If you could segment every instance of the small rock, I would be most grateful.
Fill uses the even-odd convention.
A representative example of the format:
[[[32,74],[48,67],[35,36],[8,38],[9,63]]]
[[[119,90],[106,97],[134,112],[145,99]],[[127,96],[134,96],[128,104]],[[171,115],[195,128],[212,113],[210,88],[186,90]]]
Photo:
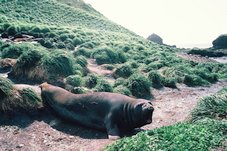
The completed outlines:
[[[20,144],[15,147],[17,148],[21,148],[25,145],[24,144]]]
[[[75,137],[73,136],[69,136],[70,139],[73,139]]]
[[[44,140],[43,143],[47,143],[47,140]]]

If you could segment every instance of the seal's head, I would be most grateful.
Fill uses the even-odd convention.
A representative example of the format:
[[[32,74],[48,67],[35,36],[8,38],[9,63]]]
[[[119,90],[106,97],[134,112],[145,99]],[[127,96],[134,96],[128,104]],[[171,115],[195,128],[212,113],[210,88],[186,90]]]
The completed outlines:
[[[143,125],[152,123],[152,117],[154,109],[152,103],[150,101],[146,100],[139,100],[141,101],[137,104],[135,110],[136,108],[136,111],[138,114],[140,118],[140,124],[142,124]]]
[[[152,123],[152,117],[154,109],[152,103],[150,102],[146,102],[148,103],[144,103],[142,106],[142,111],[143,117],[146,122],[146,124],[148,124]]]

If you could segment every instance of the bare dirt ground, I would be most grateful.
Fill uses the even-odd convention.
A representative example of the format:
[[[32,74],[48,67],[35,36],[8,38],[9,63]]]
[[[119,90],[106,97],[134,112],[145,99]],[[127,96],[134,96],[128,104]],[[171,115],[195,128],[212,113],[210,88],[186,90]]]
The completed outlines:
[[[215,60],[208,57],[203,57],[199,55],[190,54],[184,53],[177,53],[177,56],[182,58],[185,59],[190,60],[196,62],[218,62],[216,61]]]
[[[29,116],[24,114],[10,115],[2,115],[0,112],[0,151],[64,151],[98,151],[115,141],[107,139],[107,134],[93,129],[85,128],[81,126],[63,121],[60,119],[49,110],[43,110]],[[221,81],[209,87],[197,87],[193,88],[182,85],[177,85],[178,89],[165,88],[158,90],[153,89],[152,93],[154,96],[153,104],[155,109],[153,117],[153,123],[152,123],[141,128],[147,130],[153,129],[155,128],[173,124],[180,122],[186,119],[200,98],[215,93],[222,88],[227,86],[227,81]],[[108,79],[108,75],[111,75],[110,71],[107,71],[95,64],[94,60],[89,60],[88,69],[93,73],[99,72]],[[40,90],[37,86],[33,86],[22,84],[16,84],[15,87],[20,88],[30,87],[40,94]]]
[[[112,76],[113,72],[114,71],[110,70],[104,69],[106,68],[101,65],[100,67],[96,62],[95,59],[88,59],[88,63],[87,67],[90,73],[94,73],[100,76],[103,76],[109,83],[114,84],[115,80]]]

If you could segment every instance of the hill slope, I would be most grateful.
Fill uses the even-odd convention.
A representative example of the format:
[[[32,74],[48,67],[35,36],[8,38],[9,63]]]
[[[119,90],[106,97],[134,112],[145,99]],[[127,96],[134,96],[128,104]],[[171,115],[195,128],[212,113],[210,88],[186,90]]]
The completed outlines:
[[[151,98],[150,87],[159,88],[165,86],[175,88],[177,83],[184,83],[190,86],[208,85],[215,82],[221,78],[226,78],[226,64],[210,63],[198,63],[182,59],[177,57],[175,52],[180,51],[179,49],[160,45],[150,42],[117,24],[110,21],[91,7],[80,0],[72,0],[68,1],[62,0],[1,0],[0,7],[0,33],[3,38],[0,44],[1,48],[1,58],[13,58],[18,60],[9,77],[19,79],[19,82],[23,76],[28,81],[32,81],[38,83],[46,81],[60,85],[67,84],[73,87],[85,87],[94,91],[112,91],[132,95],[136,97]],[[91,78],[90,72],[87,68],[87,58],[94,58],[99,66],[103,64],[114,74],[109,75],[115,78],[115,84],[111,85],[101,77],[97,77],[97,81],[92,86],[82,81]],[[28,43],[17,44],[18,37],[23,39],[24,34],[32,36],[32,40],[39,42],[34,44]],[[79,76],[81,80],[75,84],[75,78]],[[5,42],[7,39],[13,41],[9,43]],[[26,65],[29,64],[29,69]]]

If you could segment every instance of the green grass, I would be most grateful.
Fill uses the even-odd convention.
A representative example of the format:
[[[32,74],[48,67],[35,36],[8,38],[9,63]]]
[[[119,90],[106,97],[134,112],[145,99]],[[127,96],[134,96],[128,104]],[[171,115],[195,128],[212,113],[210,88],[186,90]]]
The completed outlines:
[[[209,119],[205,119],[194,123],[179,123],[172,126],[168,126],[157,129],[152,130],[138,133],[137,135],[131,137],[127,137],[117,141],[110,146],[109,146],[104,150],[109,151],[142,151],[140,150],[147,151],[167,150],[170,151],[183,151],[190,150],[197,151],[195,150],[205,151],[213,149],[217,147],[221,147],[224,148],[224,144],[221,143],[227,139],[226,135],[227,121],[217,121]]]
[[[113,90],[114,93],[118,93],[123,94],[128,96],[132,95],[131,94],[130,90],[126,87],[122,85],[118,85],[120,86],[115,87]]]
[[[78,75],[70,75],[72,76],[68,76],[66,79],[66,83],[72,85],[73,87],[77,87],[81,85],[82,81],[82,77]]]
[[[113,88],[109,82],[103,79],[99,79],[96,86],[94,87],[94,91],[101,92],[113,92]]]
[[[151,88],[151,83],[145,76],[141,74],[136,73],[132,75],[131,75],[128,80],[127,85],[127,86],[131,92],[133,96],[135,96],[139,98],[144,98],[149,99],[151,96],[151,91],[150,86]]]
[[[114,76],[118,78],[120,77],[127,78],[131,75],[132,75],[133,71],[131,66],[128,64],[124,64],[116,68],[115,73],[114,71]]]
[[[226,88],[224,89],[218,93],[210,96],[205,97],[201,99],[196,107],[197,108],[194,108],[191,114],[191,119],[189,120],[194,121],[199,120],[204,118],[207,117],[214,119],[220,120],[223,119],[227,119],[227,93]]]
[[[0,78],[0,95],[2,100],[3,98],[8,96],[11,95],[12,95],[13,85],[13,83],[9,80],[5,78],[1,77]]]

